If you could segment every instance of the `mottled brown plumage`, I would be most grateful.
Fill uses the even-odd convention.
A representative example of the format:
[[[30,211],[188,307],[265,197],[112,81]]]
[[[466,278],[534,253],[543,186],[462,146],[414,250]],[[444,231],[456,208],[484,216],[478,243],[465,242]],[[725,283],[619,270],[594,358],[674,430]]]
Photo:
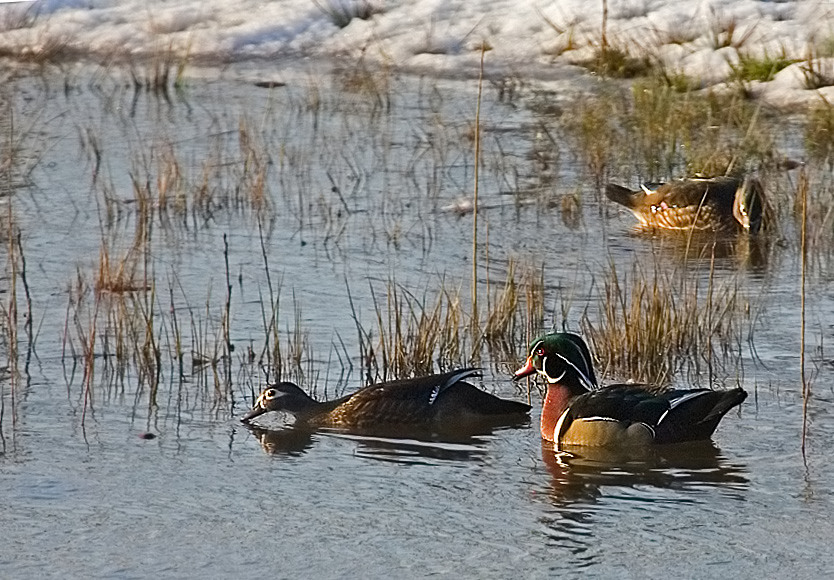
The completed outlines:
[[[519,402],[499,398],[475,387],[463,380],[481,373],[476,369],[464,369],[456,371],[404,380],[386,382],[367,386],[350,395],[331,401],[317,402],[296,385],[288,382],[279,383],[263,391],[250,411],[241,420],[247,423],[256,417],[270,411],[284,411],[294,415],[297,422],[316,427],[338,427],[363,430],[384,426],[419,426],[469,424],[485,421],[499,422],[503,420],[516,421],[529,413],[530,406]]]
[[[643,227],[677,230],[700,230],[722,232],[735,232],[744,231],[754,234],[758,232],[762,226],[764,211],[764,193],[760,182],[753,177],[742,178],[722,176],[708,179],[696,178],[678,180],[662,184],[647,184],[635,191],[615,184],[607,184],[605,193],[609,199],[626,207],[639,219]]]

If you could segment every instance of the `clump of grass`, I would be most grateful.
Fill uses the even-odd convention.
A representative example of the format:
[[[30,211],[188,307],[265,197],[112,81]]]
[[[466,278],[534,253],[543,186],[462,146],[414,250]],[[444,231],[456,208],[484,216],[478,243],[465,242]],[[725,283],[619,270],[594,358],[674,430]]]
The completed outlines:
[[[834,85],[834,65],[827,59],[820,58],[810,46],[804,62],[804,64],[800,67],[804,78],[804,85],[806,89],[813,90]]]
[[[444,288],[431,302],[427,296],[418,297],[395,283],[389,281],[384,304],[378,300],[375,291],[371,288],[376,314],[376,341],[372,340],[374,332],[360,328],[363,374],[370,380],[387,380],[399,377],[416,376],[433,372],[436,355],[441,368],[451,364],[460,364],[469,353],[463,354],[467,349],[464,339],[467,318],[462,311],[460,292]]]
[[[372,112],[380,110],[389,111],[391,106],[391,89],[390,85],[392,72],[385,64],[377,66],[367,64],[364,49],[362,54],[355,64],[337,71],[337,79],[342,91],[362,98],[362,100],[371,103],[373,107]]]
[[[526,268],[520,276],[516,276],[516,263],[510,260],[506,279],[502,288],[489,296],[485,322],[483,326],[483,338],[492,361],[514,361],[516,355],[515,344],[522,337],[529,342],[529,338],[541,331],[544,315],[544,276],[543,269]],[[504,372],[508,369],[500,369]]]
[[[744,82],[755,81],[767,82],[773,79],[778,72],[794,63],[795,59],[788,58],[784,49],[781,53],[775,56],[771,56],[766,53],[760,57],[755,56],[747,52],[738,52],[738,60],[735,64],[731,64],[731,71],[730,80],[735,80]]]
[[[100,252],[98,269],[94,285],[96,291],[118,294],[138,291],[146,288],[145,284],[136,279],[138,264],[136,260],[136,256],[132,251],[128,251],[121,259],[112,262],[109,248],[103,246]]]
[[[653,68],[651,59],[647,56],[634,56],[623,46],[615,46],[604,44],[596,49],[592,58],[582,64],[589,70],[604,77],[628,79],[648,75]]]
[[[811,43],[812,49],[815,55],[819,58],[834,57],[834,35],[830,34],[821,38],[812,38]]]
[[[611,167],[633,164],[642,178],[651,180],[677,177],[681,175],[720,175],[754,166],[774,157],[774,136],[761,122],[759,107],[734,94],[678,92],[657,76],[633,82],[630,99],[619,94],[604,94],[586,100],[572,116],[564,119],[564,128],[575,144],[574,149],[592,173],[598,187]]]
[[[47,32],[30,44],[24,44],[17,46],[0,49],[0,57],[6,57],[16,59],[22,62],[38,65],[47,65],[66,62],[77,56],[78,52],[71,47],[69,38],[59,33],[51,33]]]
[[[742,23],[734,16],[724,16],[712,9],[711,12],[711,19],[709,23],[709,33],[712,45],[715,50],[730,47],[738,49],[742,48],[750,39],[756,27],[755,25],[744,30]]]
[[[537,8],[538,14],[553,31],[556,32],[559,42],[556,47],[549,50],[549,54],[555,57],[572,50],[576,50],[579,46],[576,39],[576,28],[577,22],[571,22],[565,25],[561,25],[548,17]]]
[[[330,19],[332,23],[341,29],[347,27],[353,19],[367,20],[371,19],[374,15],[383,13],[384,9],[375,2],[368,0],[313,0],[316,7]]]
[[[632,108],[627,125],[633,132],[633,145],[641,160],[646,166],[647,175],[653,178],[669,175],[678,160],[680,144],[684,137],[686,129],[691,123],[689,116],[703,114],[703,108],[698,112],[692,111],[688,105],[694,105],[696,101],[687,99],[678,99],[674,90],[653,80],[633,84],[632,92]]]
[[[678,93],[688,93],[696,90],[701,87],[701,81],[696,78],[694,78],[682,71],[668,71],[664,67],[660,67],[655,78],[660,79],[664,85]]]
[[[715,368],[727,362],[734,363],[740,358],[740,345],[745,332],[743,325],[746,304],[738,293],[737,285],[731,282],[719,289],[711,273],[704,289],[697,280],[686,277],[683,270],[663,271],[656,265],[646,269],[636,263],[628,275],[624,275],[612,264],[604,279],[598,299],[599,313],[597,320],[586,314],[580,323],[606,373],[655,384],[666,384],[680,371],[691,371],[691,376],[698,377],[702,369],[708,369],[710,379],[715,376]]]

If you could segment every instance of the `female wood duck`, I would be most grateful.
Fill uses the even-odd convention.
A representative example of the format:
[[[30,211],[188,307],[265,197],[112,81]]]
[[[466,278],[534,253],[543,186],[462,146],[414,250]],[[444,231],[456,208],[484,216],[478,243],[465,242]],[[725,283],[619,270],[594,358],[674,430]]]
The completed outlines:
[[[674,443],[709,439],[723,416],[747,397],[746,392],[740,388],[723,391],[700,389],[653,391],[645,385],[617,384],[601,388],[597,384],[588,347],[580,336],[568,333],[551,333],[538,338],[532,342],[526,362],[515,374],[516,379],[537,373],[547,380],[547,391],[541,415],[541,435],[545,440],[564,445],[619,446]]]
[[[606,197],[630,209],[639,220],[642,227],[678,230],[687,230],[691,229],[721,232],[735,232],[744,231],[755,235],[761,229],[764,211],[764,195],[761,183],[753,177],[744,178],[723,176],[711,178],[692,178],[657,184],[645,184],[637,192],[615,184],[606,185]]]
[[[366,430],[384,426],[415,426],[446,425],[451,427],[486,422],[494,424],[517,422],[529,413],[530,405],[496,397],[466,382],[468,378],[481,375],[481,370],[469,368],[445,373],[381,383],[367,386],[350,395],[331,401],[317,402],[292,382],[281,382],[263,391],[252,408],[241,420],[247,424],[254,418],[270,411],[285,411],[295,416],[296,422],[315,427],[331,426]]]

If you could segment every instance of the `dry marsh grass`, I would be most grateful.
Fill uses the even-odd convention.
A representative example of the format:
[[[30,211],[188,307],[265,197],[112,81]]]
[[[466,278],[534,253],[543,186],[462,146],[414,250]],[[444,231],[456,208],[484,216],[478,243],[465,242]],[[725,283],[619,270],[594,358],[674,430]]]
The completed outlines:
[[[747,45],[756,29],[756,25],[750,26],[746,26],[736,17],[732,15],[725,15],[716,10],[711,8],[710,13],[710,18],[708,24],[708,32],[713,48],[716,50],[729,47],[740,49]]]
[[[331,22],[340,28],[344,28],[348,26],[353,19],[365,20],[369,20],[375,15],[384,13],[384,9],[382,4],[378,2],[369,0],[313,0],[314,5],[331,20]]]
[[[443,277],[436,289],[427,289],[419,296],[393,281],[389,282],[383,298],[372,286],[375,320],[373,326],[365,326],[355,310],[353,314],[360,342],[361,374],[368,382],[417,376],[464,365],[480,365],[487,353],[493,362],[514,361],[516,344],[543,327],[544,297],[542,271],[527,267],[521,275],[516,275],[516,266],[511,262],[506,278],[500,288],[487,291],[487,305],[482,314],[475,313],[462,295],[460,287],[452,285]]]
[[[207,397],[217,408],[225,408],[243,386],[252,397],[264,382],[290,379],[302,384],[316,384],[321,374],[296,296],[292,297],[292,313],[282,312],[281,287],[270,282],[267,294],[259,297],[263,322],[262,337],[236,349],[230,337],[230,294],[216,297],[210,287],[203,306],[192,305],[179,287],[175,272],[168,272],[167,289],[158,288],[156,282],[140,288],[111,287],[105,292],[97,288],[101,274],[93,281],[80,270],[70,289],[63,346],[63,362],[73,376],[77,366],[81,366],[82,419],[99,398],[134,390],[137,397],[147,395],[149,405],[156,406],[167,384],[180,391],[189,383],[190,397]],[[512,265],[507,279],[491,293],[480,325],[471,325],[472,312],[467,309],[458,289],[441,280],[439,290],[427,288],[421,297],[391,281],[381,297],[373,287],[374,323],[366,327],[354,312],[360,351],[351,353],[342,340],[333,348],[344,377],[358,360],[362,377],[369,382],[414,376],[463,365],[481,364],[485,350],[492,361],[514,361],[516,344],[542,327],[544,296],[541,270],[527,270],[517,279]],[[107,269],[110,265],[103,260],[98,268]]]
[[[834,123],[834,107],[826,98],[822,98],[813,105],[807,115],[804,127],[804,141],[805,149],[812,160],[824,163],[831,167],[834,162]]]
[[[706,369],[709,385],[720,368],[722,376],[731,375],[739,364],[742,346],[748,336],[746,313],[750,307],[740,294],[736,281],[731,280],[720,283],[711,272],[708,279],[703,281],[687,276],[683,268],[670,271],[661,270],[656,264],[645,269],[636,263],[627,273],[621,273],[613,263],[605,275],[597,300],[600,313],[596,319],[586,313],[580,323],[607,374],[655,384],[667,384],[677,373],[684,373],[688,379],[698,381]]]
[[[563,128],[598,187],[621,168],[628,167],[647,180],[669,179],[683,175],[718,175],[757,168],[779,156],[770,123],[765,122],[760,106],[738,95],[709,92],[680,92],[658,76],[633,82],[630,96],[616,90],[604,92],[583,102],[578,112],[564,118]]]

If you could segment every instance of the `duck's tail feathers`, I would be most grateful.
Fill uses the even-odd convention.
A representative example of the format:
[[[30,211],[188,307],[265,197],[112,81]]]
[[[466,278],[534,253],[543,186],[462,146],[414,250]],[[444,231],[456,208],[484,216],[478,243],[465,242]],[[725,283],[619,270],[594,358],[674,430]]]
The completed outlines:
[[[671,408],[658,424],[656,428],[656,442],[661,443],[671,443],[709,439],[726,413],[743,402],[748,395],[741,387],[723,391],[702,390],[685,392],[670,399]]]
[[[642,191],[638,192],[634,191],[622,186],[612,183],[607,183],[605,190],[605,194],[609,199],[630,209],[635,206],[635,199],[639,197],[638,193],[642,194]]]

